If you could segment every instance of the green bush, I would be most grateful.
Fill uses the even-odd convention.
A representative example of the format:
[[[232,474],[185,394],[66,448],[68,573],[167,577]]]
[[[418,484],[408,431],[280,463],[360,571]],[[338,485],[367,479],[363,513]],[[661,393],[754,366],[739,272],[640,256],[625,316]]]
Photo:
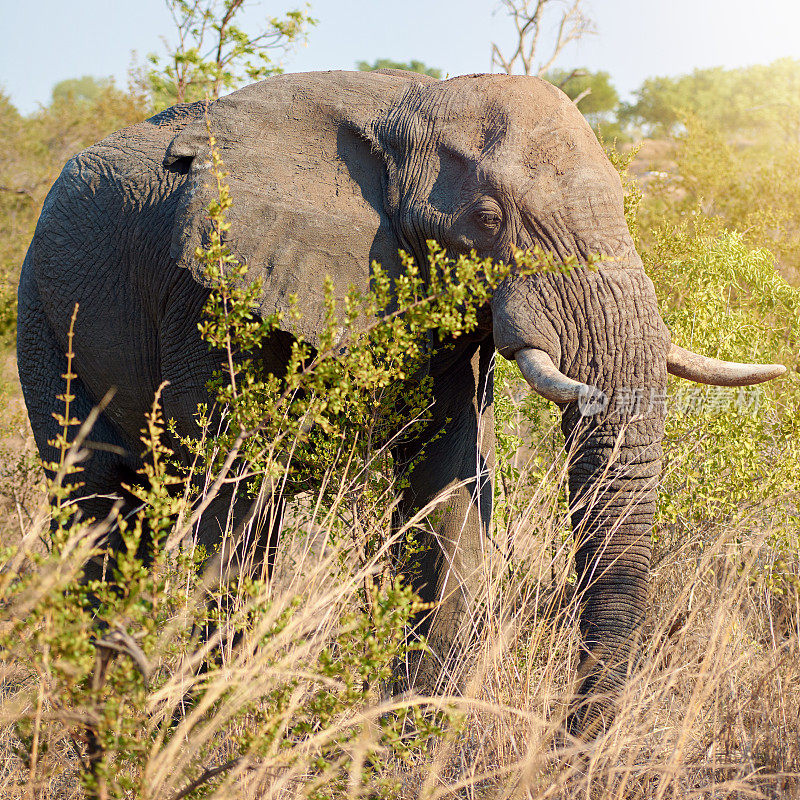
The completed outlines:
[[[767,170],[795,179],[793,151],[770,150],[772,162],[746,166],[748,154],[737,154],[704,125],[691,121],[678,145],[678,171],[690,192],[683,197],[669,185],[658,186],[644,195],[625,172],[636,152],[625,158],[610,154],[624,176],[628,221],[640,248],[647,272],[654,282],[662,315],[676,343],[700,353],[726,360],[785,364],[789,371],[783,378],[762,385],[737,389],[698,386],[670,377],[661,506],[656,535],[672,545],[688,541],[712,543],[724,530],[736,530],[740,540],[749,536],[764,540],[779,556],[784,579],[791,580],[786,561],[795,569],[800,555],[795,481],[800,465],[800,377],[797,370],[800,347],[800,291],[785,280],[786,268],[776,259],[794,250],[792,227],[798,218],[794,198],[781,195],[777,183],[761,194],[756,187],[769,184]],[[763,166],[762,183],[753,178]],[[731,231],[732,226],[743,226],[744,234]]]
[[[675,225],[697,220],[697,236],[722,235],[729,230],[738,231],[744,243],[754,248],[767,247],[774,255],[778,269],[785,278],[797,286],[800,279],[800,210],[797,199],[800,194],[800,157],[794,139],[781,136],[762,137],[746,143],[738,142],[696,117],[687,117],[685,131],[676,138],[674,149],[675,166],[673,175],[650,185],[642,208],[641,225],[657,232],[665,221]]]
[[[769,251],[749,249],[738,234],[726,233],[719,236],[698,235],[684,228],[666,227],[654,233],[655,245],[645,256],[661,300],[662,312],[677,344],[726,360],[784,363],[791,369],[786,377],[766,385],[736,389],[690,386],[678,379],[670,382],[671,411],[668,421],[662,520],[690,529],[693,525],[740,526],[746,521],[784,533],[798,524],[793,496],[800,462],[800,379],[796,370],[800,333],[800,291],[788,285],[776,271],[774,258]]]
[[[155,786],[196,797],[233,775],[255,774],[302,785],[309,796],[326,796],[362,783],[393,791],[382,775],[387,758],[404,758],[442,731],[437,714],[424,713],[419,701],[383,702],[395,662],[416,647],[406,635],[410,619],[423,607],[389,572],[391,500],[390,469],[381,469],[393,440],[426,421],[428,383],[419,377],[430,337],[457,336],[477,325],[476,311],[508,268],[472,258],[447,259],[441,249],[431,247],[431,277],[426,289],[412,261],[394,285],[376,264],[372,289],[366,296],[350,289],[339,320],[331,284],[327,284],[328,318],[317,352],[296,341],[285,378],[264,374],[253,356],[280,319],[260,319],[253,311],[260,285],[242,286],[245,268],[236,262],[223,242],[230,199],[220,158],[213,150],[220,197],[209,207],[213,230],[208,248],[196,253],[215,285],[200,329],[211,346],[219,349],[222,370],[212,383],[218,405],[226,407],[227,428],[214,435],[207,426],[197,439],[183,442],[197,455],[194,477],[175,461],[162,441],[165,428],[157,395],[143,435],[142,485],[128,487],[142,504],[134,519],[116,519],[125,548],[107,563],[112,581],[80,581],[81,567],[109,524],[77,519],[71,497],[81,478],[82,445],[92,423],[72,417],[72,353],[70,344],[59,436],[52,442],[60,453],[49,488],[53,524],[44,554],[30,549],[31,541],[7,552],[0,594],[6,613],[0,639],[3,660],[29,675],[19,696],[25,707],[14,719],[18,755],[33,775],[51,743],[67,736],[86,792],[97,797],[145,796]],[[323,527],[330,554],[316,566],[300,563],[294,591],[278,592],[268,580],[242,574],[224,585],[200,568],[209,556],[190,545],[196,507],[210,498],[208,487],[234,481],[269,500],[307,490],[311,478],[323,483],[312,508],[283,531],[288,540],[302,536],[304,523]],[[210,631],[210,640],[197,639],[200,630]]]

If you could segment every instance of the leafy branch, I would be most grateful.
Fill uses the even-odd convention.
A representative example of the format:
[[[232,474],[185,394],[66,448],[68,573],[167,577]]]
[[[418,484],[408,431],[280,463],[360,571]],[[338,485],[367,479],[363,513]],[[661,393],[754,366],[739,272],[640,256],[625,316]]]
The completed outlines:
[[[303,10],[291,10],[282,17],[267,17],[256,32],[247,31],[238,21],[245,6],[244,0],[165,0],[176,29],[178,43],[173,48],[164,41],[168,54],[164,57],[152,53],[148,57],[152,67],[145,77],[159,107],[206,98],[217,99],[222,92],[281,71],[280,63],[273,60],[275,55],[286,54],[292,45],[304,40],[309,27],[316,24],[316,20]]]

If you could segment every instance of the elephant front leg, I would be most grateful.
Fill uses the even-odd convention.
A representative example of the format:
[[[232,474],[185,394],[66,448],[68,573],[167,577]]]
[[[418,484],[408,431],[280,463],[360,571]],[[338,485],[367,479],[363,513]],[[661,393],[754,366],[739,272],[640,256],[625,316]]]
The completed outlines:
[[[412,653],[401,667],[398,683],[421,693],[461,690],[468,674],[468,647],[480,627],[479,614],[487,584],[490,544],[487,537],[492,509],[492,477],[494,462],[493,386],[492,382],[493,346],[490,340],[479,347],[473,345],[441,375],[434,374],[432,421],[424,435],[414,442],[397,448],[395,455],[400,470],[412,463],[405,476],[408,483],[402,494],[397,523],[404,535],[397,548],[399,571],[428,606],[415,621],[414,634],[425,638],[429,650]]]

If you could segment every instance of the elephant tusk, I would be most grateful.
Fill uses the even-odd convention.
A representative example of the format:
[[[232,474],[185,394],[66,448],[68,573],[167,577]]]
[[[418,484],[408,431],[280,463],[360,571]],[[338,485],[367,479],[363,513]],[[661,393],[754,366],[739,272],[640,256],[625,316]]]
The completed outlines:
[[[583,415],[589,415],[598,413],[607,407],[607,396],[596,388],[569,378],[559,371],[548,354],[538,348],[524,348],[516,352],[515,359],[524,378],[535,391],[548,400],[563,404],[578,401]]]
[[[672,343],[667,358],[667,369],[669,373],[685,379],[700,383],[723,386],[743,386],[761,383],[783,375],[786,371],[786,366],[775,364],[753,364],[722,361],[696,354]]]

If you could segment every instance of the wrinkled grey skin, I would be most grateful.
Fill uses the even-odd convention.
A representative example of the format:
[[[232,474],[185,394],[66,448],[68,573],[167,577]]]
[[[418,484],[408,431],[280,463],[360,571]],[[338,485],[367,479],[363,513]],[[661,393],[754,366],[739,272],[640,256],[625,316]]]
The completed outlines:
[[[508,260],[514,247],[540,245],[562,257],[602,253],[609,257],[597,270],[580,268],[566,275],[511,276],[497,291],[479,332],[457,340],[455,349],[431,359],[435,403],[430,434],[441,433],[427,447],[403,497],[402,513],[408,515],[448,488],[464,482],[441,508],[430,553],[419,557],[416,585],[425,600],[439,601],[436,612],[419,622],[440,663],[424,662],[413,679],[419,688],[432,688],[441,669],[458,663],[487,545],[483,536],[490,517],[493,444],[491,360],[495,349],[508,359],[525,346],[543,349],[565,375],[603,390],[611,400],[624,388],[664,391],[669,335],[625,223],[621,182],[580,113],[561,91],[536,78],[480,75],[439,82],[406,73],[332,73],[277,76],[234,93],[211,106],[208,118],[227,168],[233,196],[231,248],[264,283],[261,312],[286,309],[289,293],[298,293],[302,322],[292,331],[314,343],[323,317],[322,278],[327,272],[341,291],[351,282],[367,288],[372,258],[397,275],[399,247],[424,260],[425,240],[436,239],[452,254],[468,252]],[[83,509],[101,518],[140,464],[139,432],[159,383],[169,381],[162,398],[165,412],[183,433],[194,432],[194,412],[216,363],[196,328],[208,291],[191,256],[206,230],[205,207],[217,189],[208,172],[208,138],[201,104],[175,107],[106,139],[70,160],[48,196],[24,265],[19,293],[19,371],[37,444],[45,460],[53,459],[55,397],[63,391],[68,322],[76,301],[81,304],[75,328],[76,414],[83,419],[112,386],[117,390],[91,437],[113,447],[97,450],[86,465]],[[563,431],[577,448],[568,473],[577,549],[583,645],[581,696],[612,692],[624,677],[645,606],[656,480],[661,470],[663,414],[658,405],[639,418],[611,413],[582,420],[574,403],[563,408]],[[609,714],[608,702],[597,700],[573,713],[572,730],[587,732]],[[218,541],[220,509],[211,509],[199,536],[207,545]],[[286,362],[286,341],[279,338],[265,356],[277,372]],[[424,440],[395,453],[400,464],[415,456]],[[615,468],[600,480],[616,444]]]

